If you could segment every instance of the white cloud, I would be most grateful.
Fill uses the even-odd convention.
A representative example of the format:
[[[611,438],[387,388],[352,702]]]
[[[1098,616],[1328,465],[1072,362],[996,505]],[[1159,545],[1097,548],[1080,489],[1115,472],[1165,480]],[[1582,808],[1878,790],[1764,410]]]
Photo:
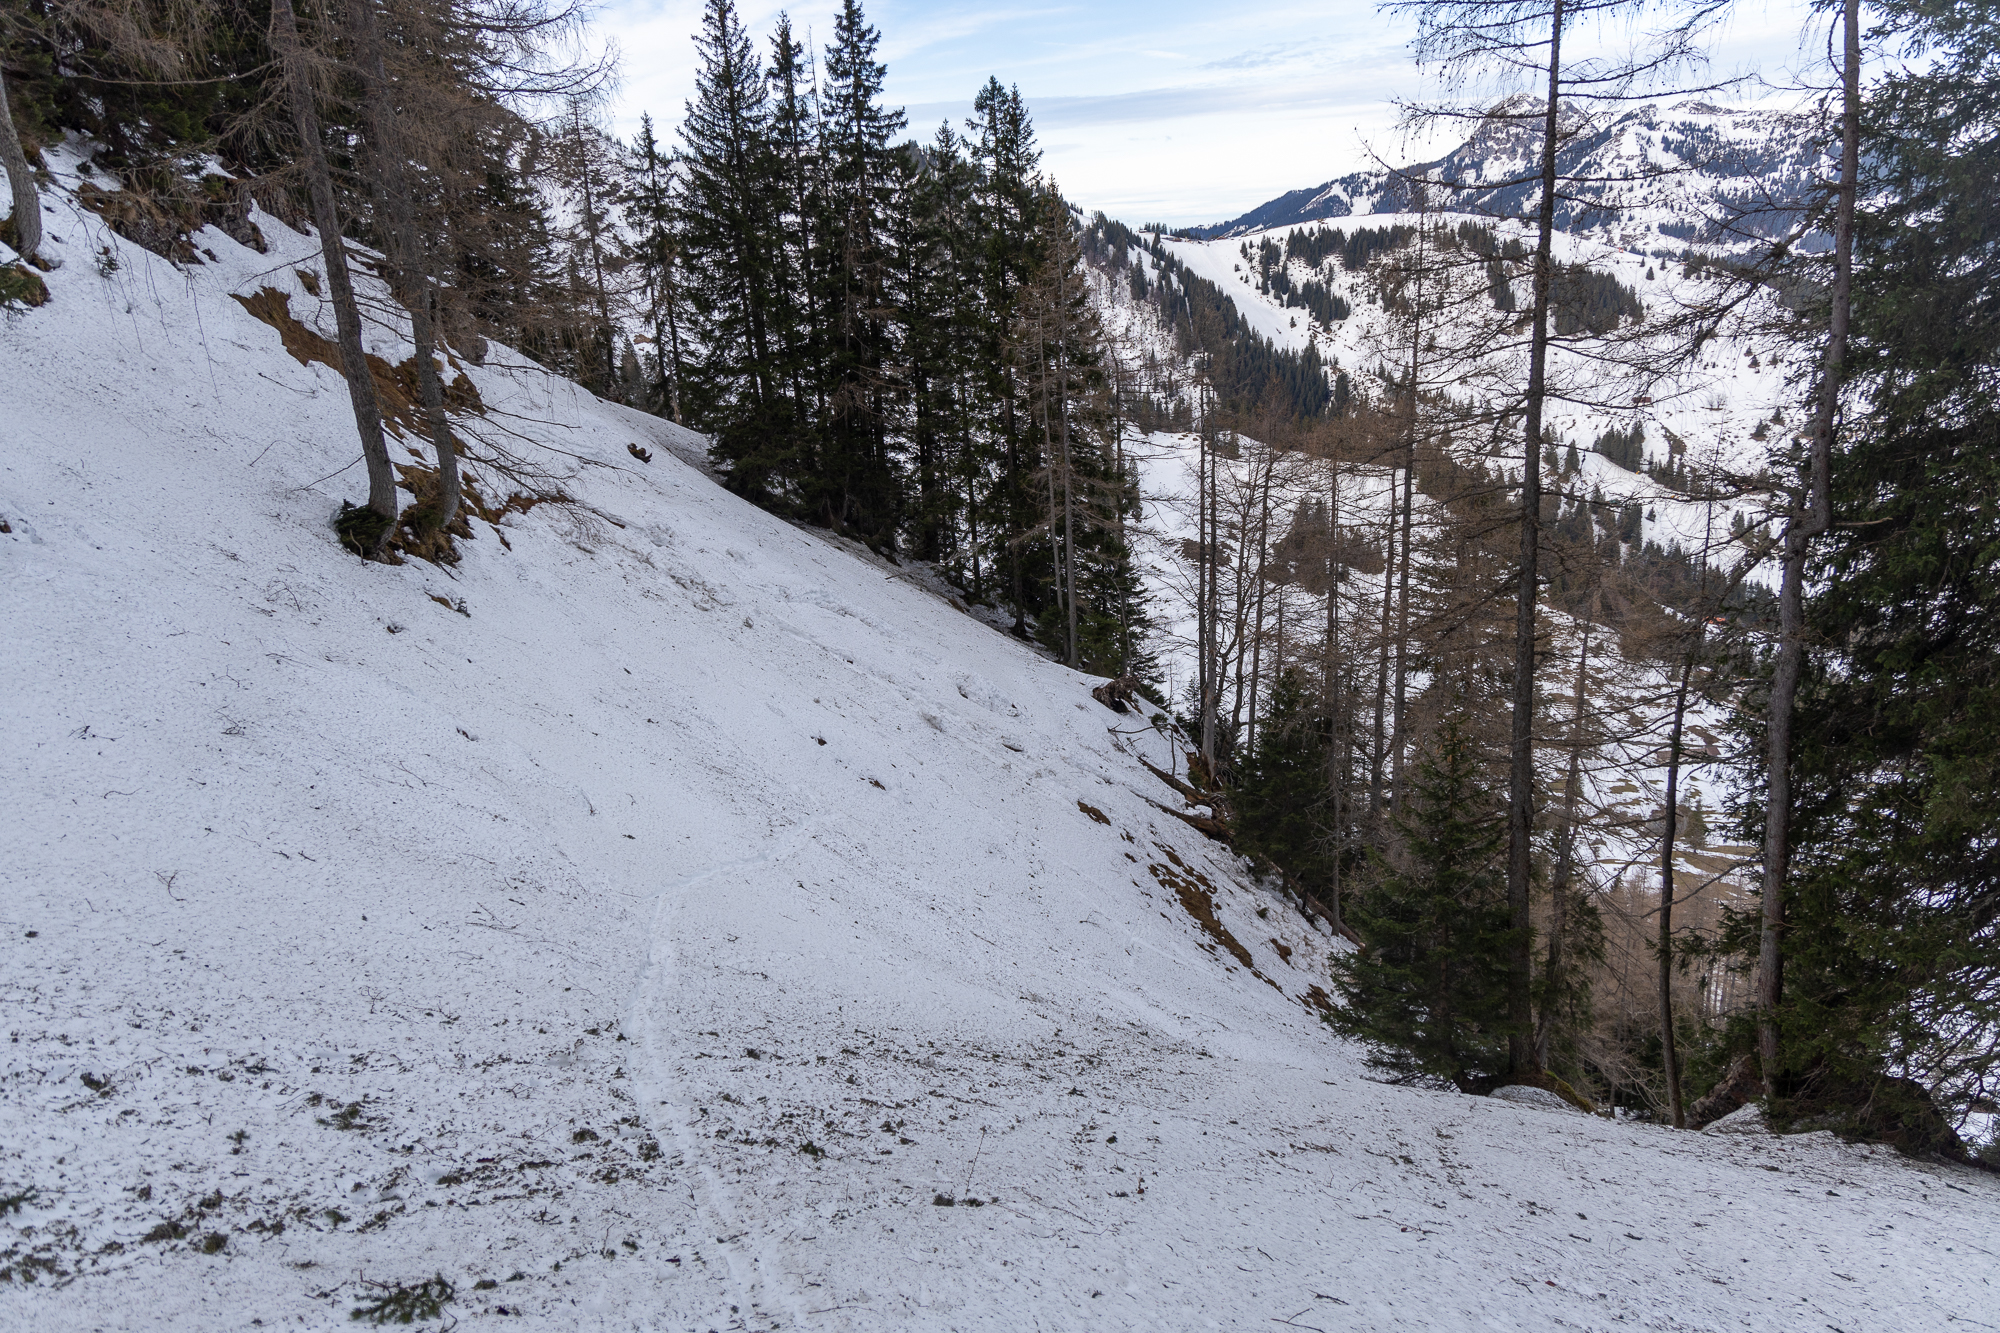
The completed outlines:
[[[1434,146],[1403,142],[1394,100],[1426,95],[1425,82],[1407,54],[1411,23],[1361,0],[1268,6],[1252,13],[1183,0],[1139,4],[1026,4],[1005,8],[914,0],[884,0],[867,8],[881,32],[889,98],[906,106],[912,133],[926,138],[941,118],[962,123],[974,94],[990,75],[1022,89],[1043,139],[1045,166],[1074,198],[1131,221],[1208,222],[1239,214],[1272,197],[1370,164],[1372,153],[1400,161]],[[624,74],[615,109],[618,127],[628,131],[646,109],[669,136],[692,92],[700,0],[615,0],[600,11],[599,23],[624,51]],[[1717,67],[1770,69],[1809,61],[1815,53],[1798,45],[1805,11],[1798,0],[1783,0],[1760,11],[1735,14],[1716,36]],[[793,4],[748,0],[743,19],[762,49],[780,8],[790,8],[794,30],[825,47],[837,7],[828,0]]]

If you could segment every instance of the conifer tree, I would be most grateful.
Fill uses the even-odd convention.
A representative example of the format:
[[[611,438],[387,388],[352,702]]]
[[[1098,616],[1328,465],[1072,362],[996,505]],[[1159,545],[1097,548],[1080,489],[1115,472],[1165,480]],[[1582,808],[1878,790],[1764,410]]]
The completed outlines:
[[[891,235],[897,260],[894,302],[901,315],[905,392],[903,429],[907,437],[914,494],[910,515],[913,555],[938,562],[957,554],[956,526],[972,519],[973,504],[963,490],[973,477],[974,416],[972,412],[970,339],[979,319],[970,210],[975,177],[950,124],[945,122],[926,146],[910,145],[897,159],[902,177]]]
[[[1306,892],[1322,897],[1332,871],[1325,833],[1328,788],[1326,778],[1327,721],[1303,672],[1288,666],[1271,684],[1266,707],[1254,732],[1255,739],[1238,762],[1232,801],[1237,817],[1236,830],[1241,850],[1262,855],[1284,869]]]
[[[418,184],[411,179],[414,155],[400,105],[404,100],[390,78],[376,0],[349,0],[348,15],[361,82],[368,145],[364,160],[377,207],[377,225],[385,240],[391,291],[409,314],[420,404],[437,463],[438,491],[420,510],[419,537],[435,541],[454,523],[462,496],[457,445],[447,418],[442,380],[436,358],[438,305],[430,256],[418,218]]]
[[[1550,345],[1582,327],[1575,300],[1563,299],[1576,285],[1555,258],[1553,240],[1562,193],[1569,180],[1562,150],[1583,124],[1576,113],[1584,104],[1627,98],[1636,84],[1657,81],[1695,61],[1695,36],[1716,9],[1694,3],[1652,33],[1622,63],[1574,55],[1573,45],[1595,25],[1635,16],[1644,0],[1386,0],[1385,7],[1415,14],[1419,58],[1435,64],[1449,87],[1465,89],[1491,79],[1511,90],[1524,83],[1533,96],[1503,103],[1479,118],[1526,132],[1533,154],[1515,182],[1534,203],[1524,381],[1518,391],[1521,437],[1510,753],[1507,887],[1514,928],[1509,970],[1511,1061],[1524,1079],[1536,1073],[1532,1028],[1531,886],[1535,822],[1536,653],[1542,573],[1543,478],[1541,462],[1548,408],[1561,389],[1551,377]],[[1419,119],[1466,116],[1466,110],[1433,110]]]
[[[318,70],[299,34],[292,0],[274,0],[271,9],[270,44],[279,61],[298,151],[305,165],[312,216],[319,233],[329,292],[335,309],[342,368],[368,471],[369,493],[365,526],[349,523],[350,542],[366,556],[375,557],[398,517],[397,487],[384,436],[380,406],[362,345],[359,308],[355,300],[331,171],[326,157],[317,94]]]
[[[980,178],[975,203],[976,225],[984,240],[980,269],[982,319],[975,352],[987,375],[984,396],[997,409],[991,484],[980,505],[988,518],[992,549],[1005,568],[1005,594],[1016,610],[1015,633],[1026,634],[1025,617],[1032,598],[1034,554],[1018,539],[1036,524],[1038,507],[1030,482],[1038,464],[1021,414],[1013,360],[1005,353],[1018,293],[1034,263],[1034,190],[1040,156],[1028,110],[1019,93],[991,77],[974,98],[974,115],[967,120],[968,146]]]
[[[1371,1063],[1396,1078],[1447,1081],[1464,1092],[1484,1094],[1506,1080],[1510,1066],[1509,951],[1517,942],[1507,901],[1504,864],[1505,804],[1484,782],[1479,757],[1461,707],[1447,713],[1416,766],[1406,807],[1395,818],[1401,850],[1376,859],[1375,881],[1352,903],[1347,919],[1366,943],[1359,952],[1335,955],[1333,976],[1343,1004],[1326,1018],[1335,1029],[1370,1045]]]
[[[714,436],[713,453],[728,469],[731,489],[774,508],[798,507],[804,479],[786,433],[770,429],[779,414],[770,331],[779,238],[774,210],[776,174],[766,79],[733,0],[707,0],[696,45],[700,66],[682,129],[684,178],[675,210],[691,342],[700,351],[690,370],[686,392],[691,419]]]
[[[568,222],[557,234],[566,298],[563,334],[567,375],[600,396],[619,397],[618,347],[620,318],[626,313],[622,256],[616,240],[627,228],[617,213],[624,171],[620,146],[592,122],[583,98],[571,97],[547,136],[544,167],[547,181],[566,199]]]
[[[825,58],[821,135],[824,176],[827,260],[824,273],[827,331],[828,408],[823,454],[816,472],[813,510],[830,528],[853,533],[875,546],[893,548],[899,526],[901,490],[890,435],[890,366],[895,356],[895,330],[885,303],[892,262],[888,222],[897,180],[890,144],[905,122],[902,113],[881,104],[885,67],[875,60],[880,33],[867,23],[858,0],[844,0]]]
[[[828,380],[825,363],[826,204],[819,132],[819,104],[809,54],[794,37],[788,16],[780,13],[772,39],[768,77],[772,105],[773,197],[776,243],[770,335],[776,401],[769,429],[783,435],[775,450],[791,461],[803,487],[809,488],[823,466],[823,436],[826,424]],[[802,512],[810,514],[810,501],[801,496]]]
[[[1886,79],[1860,121],[1875,137],[1859,159],[1880,176],[1862,176],[1855,240],[1853,354],[1845,388],[1870,406],[1848,411],[1829,470],[1830,526],[1802,584],[1817,591],[1805,608],[1817,648],[1802,674],[1791,768],[1796,811],[1782,935],[1783,977],[1773,1111],[1896,1142],[1911,1151],[1962,1154],[1950,1124],[2000,1081],[2000,800],[2000,637],[1991,611],[2000,598],[2000,422],[1991,387],[2000,368],[2000,250],[1991,221],[2000,207],[2000,25],[1990,11],[1912,3],[1888,5],[1889,32],[1923,39],[1931,60]]]
[[[11,112],[4,70],[0,70],[0,167],[8,174],[11,194],[14,248],[25,257],[34,259],[41,243],[42,226],[39,196]]]
[[[678,423],[684,422],[681,388],[685,372],[682,337],[680,241],[674,225],[675,163],[659,146],[650,115],[642,115],[640,133],[632,143],[627,168],[624,208],[633,228],[628,259],[637,275],[640,295],[640,318],[648,326],[654,365],[652,375],[657,397],[645,407]]]

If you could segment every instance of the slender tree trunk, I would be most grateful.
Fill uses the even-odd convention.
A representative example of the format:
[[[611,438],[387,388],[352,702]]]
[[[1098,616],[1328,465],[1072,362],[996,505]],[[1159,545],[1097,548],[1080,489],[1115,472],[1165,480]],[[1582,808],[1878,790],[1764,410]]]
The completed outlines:
[[[1264,631],[1265,601],[1267,583],[1271,473],[1267,468],[1262,489],[1255,568],[1256,592],[1251,639],[1250,684],[1246,748],[1255,742],[1259,685],[1261,677],[1261,650]]]
[[[0,167],[5,167],[10,183],[16,250],[25,258],[34,258],[41,244],[42,224],[38,193],[26,156],[11,115],[4,72],[0,70]]]
[[[1216,648],[1217,594],[1215,547],[1214,479],[1217,466],[1213,436],[1213,406],[1203,385],[1203,418],[1199,435],[1198,476],[1198,643],[1200,706],[1200,747],[1212,784],[1215,778],[1217,705],[1219,701],[1218,667]]]
[[[1534,302],[1524,426],[1520,548],[1510,746],[1508,900],[1513,936],[1507,958],[1510,1067],[1516,1076],[1538,1073],[1533,1042],[1530,888],[1531,879],[1534,787],[1533,743],[1541,489],[1540,460],[1548,349],[1561,66],[1560,61],[1565,9],[1564,0],[1553,0],[1537,243],[1534,273]]]
[[[319,233],[330,298],[335,310],[338,344],[369,477],[369,508],[385,521],[381,539],[385,541],[398,515],[395,475],[387,452],[378,400],[361,341],[361,321],[351,281],[330,174],[321,139],[310,73],[299,37],[291,0],[274,0],[271,9],[271,46],[283,67],[286,90],[305,170],[315,227]]]
[[[601,245],[602,220],[596,209],[597,191],[592,171],[588,141],[589,127],[583,124],[580,108],[572,106],[572,132],[575,136],[584,206],[583,222],[591,256],[599,313],[607,343],[605,350],[606,388],[617,383],[616,340],[611,313]]]
[[[1133,491],[1129,488],[1124,435],[1124,407],[1127,370],[1116,345],[1107,349],[1112,362],[1112,418],[1111,425],[1118,490],[1115,512],[1116,533],[1120,551],[1129,555],[1127,509]],[[1117,674],[1121,677],[1131,674],[1134,605],[1129,592],[1121,591],[1119,606],[1120,630]]]
[[[1683,656],[1670,729],[1660,870],[1660,899],[1657,944],[1658,961],[1657,996],[1660,1007],[1663,1068],[1667,1085],[1672,1126],[1685,1128],[1684,1102],[1671,1000],[1671,985],[1673,946],[1672,925],[1675,896],[1673,860],[1678,832],[1678,795],[1686,711],[1694,662],[1700,650],[1700,628],[1697,624],[1695,639]]]
[[[1407,636],[1408,498],[1408,474],[1413,472],[1420,409],[1419,392],[1424,310],[1422,286],[1427,261],[1428,223],[1428,191],[1420,195],[1423,217],[1417,233],[1417,254],[1411,316],[1408,373],[1403,428],[1405,468],[1404,520],[1401,533],[1403,548],[1403,622],[1394,636],[1396,698],[1394,723],[1397,753],[1392,765],[1391,791],[1400,782],[1403,693],[1403,655]],[[1388,486],[1389,516],[1385,559],[1382,624],[1383,647],[1375,715],[1375,756],[1371,782],[1371,814],[1378,824],[1384,804],[1385,739],[1383,732],[1391,664],[1391,619],[1397,563],[1397,508],[1396,479],[1392,473]]]
[[[672,371],[668,381],[671,419],[677,424],[684,424],[681,396],[681,383],[683,376],[683,355],[676,311],[677,291],[669,267],[664,298],[666,325],[672,351]]]
[[[1329,915],[1335,931],[1342,929],[1342,884],[1346,825],[1345,795],[1349,776],[1350,740],[1338,661],[1340,562],[1338,558],[1339,464],[1337,455],[1329,453],[1329,483],[1326,630],[1323,694],[1329,712],[1328,759],[1329,804],[1332,815],[1333,853],[1329,884]]]
[[[1281,584],[1277,591],[1276,598],[1274,657],[1272,673],[1275,680],[1284,672],[1285,649],[1285,630],[1284,621],[1285,601],[1284,588]]]
[[[1052,390],[1045,328],[1041,314],[1038,310],[1035,320],[1036,354],[1034,373],[1038,381],[1044,467],[1047,493],[1049,542],[1052,564],[1051,575],[1059,609],[1063,603],[1063,562],[1060,544],[1056,484],[1057,461],[1051,418]]]
[[[1063,471],[1064,579],[1066,588],[1067,640],[1067,662],[1072,670],[1080,669],[1078,634],[1074,507],[1074,472],[1070,444],[1067,405],[1067,369],[1062,343],[1059,339],[1057,352],[1059,369],[1058,387],[1064,392],[1058,407],[1059,442]]]
[[[1245,736],[1244,715],[1246,664],[1251,654],[1248,628],[1252,599],[1250,588],[1252,510],[1260,490],[1258,463],[1253,457],[1246,482],[1240,489],[1236,513],[1238,541],[1234,567],[1232,625],[1234,662],[1232,672],[1232,733],[1241,748]],[[1271,461],[1270,451],[1265,451],[1264,466],[1267,471]],[[1240,458],[1243,437],[1237,435],[1235,441]]]
[[[1546,1069],[1556,1017],[1555,991],[1565,966],[1565,943],[1567,909],[1574,869],[1577,806],[1581,793],[1581,756],[1583,748],[1583,725],[1590,627],[1586,621],[1580,641],[1562,819],[1562,833],[1551,883],[1551,912],[1546,961],[1545,982],[1549,989],[1538,1020],[1535,1043],[1537,1064]]]
[[[447,416],[442,381],[435,354],[434,290],[408,179],[408,153],[386,68],[378,20],[371,0],[350,0],[349,15],[368,89],[365,110],[371,144],[367,157],[373,191],[382,209],[395,296],[410,312],[419,397],[438,462],[439,490],[433,513],[424,516],[423,524],[434,533],[442,532],[458,514],[462,490],[458,454]]]
[[[1803,585],[1808,544],[1831,527],[1830,477],[1832,445],[1849,327],[1859,152],[1861,43],[1858,0],[1843,0],[1843,99],[1841,175],[1837,194],[1829,334],[1820,371],[1819,398],[1813,423],[1808,493],[1788,520],[1780,597],[1780,648],[1772,679],[1766,740],[1767,788],[1758,984],[1759,1054],[1767,1099],[1778,1094],[1781,1055],[1778,1011],[1782,998],[1782,938],[1785,927],[1785,892],[1790,849],[1791,791],[1789,768],[1793,709],[1805,659]]]
[[[1393,578],[1396,563],[1395,482],[1391,475],[1388,487],[1389,506],[1379,634],[1380,648],[1373,706],[1369,809],[1373,839],[1380,841],[1380,822],[1385,806],[1385,789],[1387,758],[1387,718],[1392,655],[1394,650],[1392,630],[1395,583]]]
[[[1406,730],[1405,726],[1411,613],[1410,593],[1413,497],[1416,441],[1413,434],[1407,442],[1402,482],[1400,560],[1391,740],[1390,796],[1392,808],[1401,810]]]

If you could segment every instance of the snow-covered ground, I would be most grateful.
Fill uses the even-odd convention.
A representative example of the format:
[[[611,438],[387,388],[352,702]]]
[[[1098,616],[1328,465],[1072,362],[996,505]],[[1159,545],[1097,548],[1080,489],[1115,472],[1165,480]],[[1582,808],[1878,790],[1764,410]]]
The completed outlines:
[[[1585,399],[1599,399],[1607,382],[1628,380],[1630,407],[1592,401],[1552,403],[1547,420],[1551,437],[1585,451],[1585,481],[1605,483],[1607,498],[1672,498],[1648,479],[1587,453],[1604,430],[1643,427],[1647,460],[1660,463],[1670,456],[1670,436],[1684,440],[1691,462],[1710,462],[1750,471],[1763,463],[1765,446],[1751,435],[1777,409],[1795,409],[1798,389],[1788,383],[1782,348],[1759,336],[1749,317],[1765,313],[1754,305],[1748,313],[1724,321],[1722,336],[1709,340],[1691,362],[1676,366],[1671,374],[1619,366],[1659,360],[1659,348],[1635,348],[1611,356],[1592,339],[1554,349],[1551,372],[1559,384],[1566,369],[1587,389]],[[1293,227],[1223,240],[1167,239],[1167,250],[1192,272],[1219,284],[1251,326],[1279,347],[1297,351],[1314,340],[1330,363],[1346,368],[1364,388],[1374,391],[1375,370],[1385,363],[1399,366],[1407,350],[1374,297],[1375,279],[1369,272],[1347,272],[1336,257],[1314,269],[1296,260],[1285,266],[1295,281],[1316,278],[1350,302],[1352,315],[1323,328],[1304,310],[1258,289],[1254,256],[1266,239],[1282,246]],[[1713,299],[1718,284],[1664,256],[1668,248],[1624,248],[1590,237],[1557,233],[1554,256],[1560,263],[1581,263],[1615,277],[1638,295],[1653,321],[1674,317]],[[1474,224],[1533,245],[1532,232],[1516,223],[1454,214],[1381,214],[1331,220],[1323,225],[1352,234],[1359,229]],[[1515,282],[1517,299],[1525,301],[1525,282]]]
[[[698,440],[548,378],[501,349],[467,372],[488,410],[463,425],[558,473],[577,505],[546,504],[479,529],[458,567],[364,565],[335,546],[327,520],[360,485],[343,384],[228,297],[271,286],[327,329],[296,271],[318,266],[310,240],[260,217],[268,256],[204,232],[217,261],[177,272],[55,198],[51,305],[0,317],[0,509],[8,630],[0,660],[8,723],[1,846],[0,1327],[38,1330],[335,1327],[387,1288],[442,1274],[457,1290],[446,1319],[588,1329],[1543,1329],[1945,1329],[1992,1316],[2000,1181],[1810,1136],[1687,1135],[1488,1099],[1378,1085],[1313,1016],[1329,945],[1228,856],[1153,804],[1177,799],[1136,761],[1173,762],[1162,738],[1089,698],[1091,683],[983,626],[921,580],[755,511],[680,459]],[[393,360],[408,350],[379,327],[370,342]]]

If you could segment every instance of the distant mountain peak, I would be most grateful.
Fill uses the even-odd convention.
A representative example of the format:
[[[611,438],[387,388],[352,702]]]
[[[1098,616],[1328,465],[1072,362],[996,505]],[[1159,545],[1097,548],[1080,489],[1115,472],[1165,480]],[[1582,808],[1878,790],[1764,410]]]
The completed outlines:
[[[1620,244],[1638,244],[1647,232],[1682,242],[1701,239],[1720,244],[1779,233],[1795,222],[1821,148],[1810,121],[1792,114],[1688,99],[1668,108],[1651,102],[1612,116],[1594,116],[1582,108],[1562,113],[1560,171],[1570,179],[1558,208],[1558,226],[1565,231],[1598,233]],[[1544,100],[1519,92],[1467,116],[1468,136],[1443,157],[1399,169],[1359,171],[1281,196],[1226,222],[1192,230],[1200,238],[1228,237],[1355,216],[1413,211],[1413,190],[1432,181],[1430,206],[1448,212],[1520,217],[1529,214],[1540,191],[1535,177],[1544,123]]]

